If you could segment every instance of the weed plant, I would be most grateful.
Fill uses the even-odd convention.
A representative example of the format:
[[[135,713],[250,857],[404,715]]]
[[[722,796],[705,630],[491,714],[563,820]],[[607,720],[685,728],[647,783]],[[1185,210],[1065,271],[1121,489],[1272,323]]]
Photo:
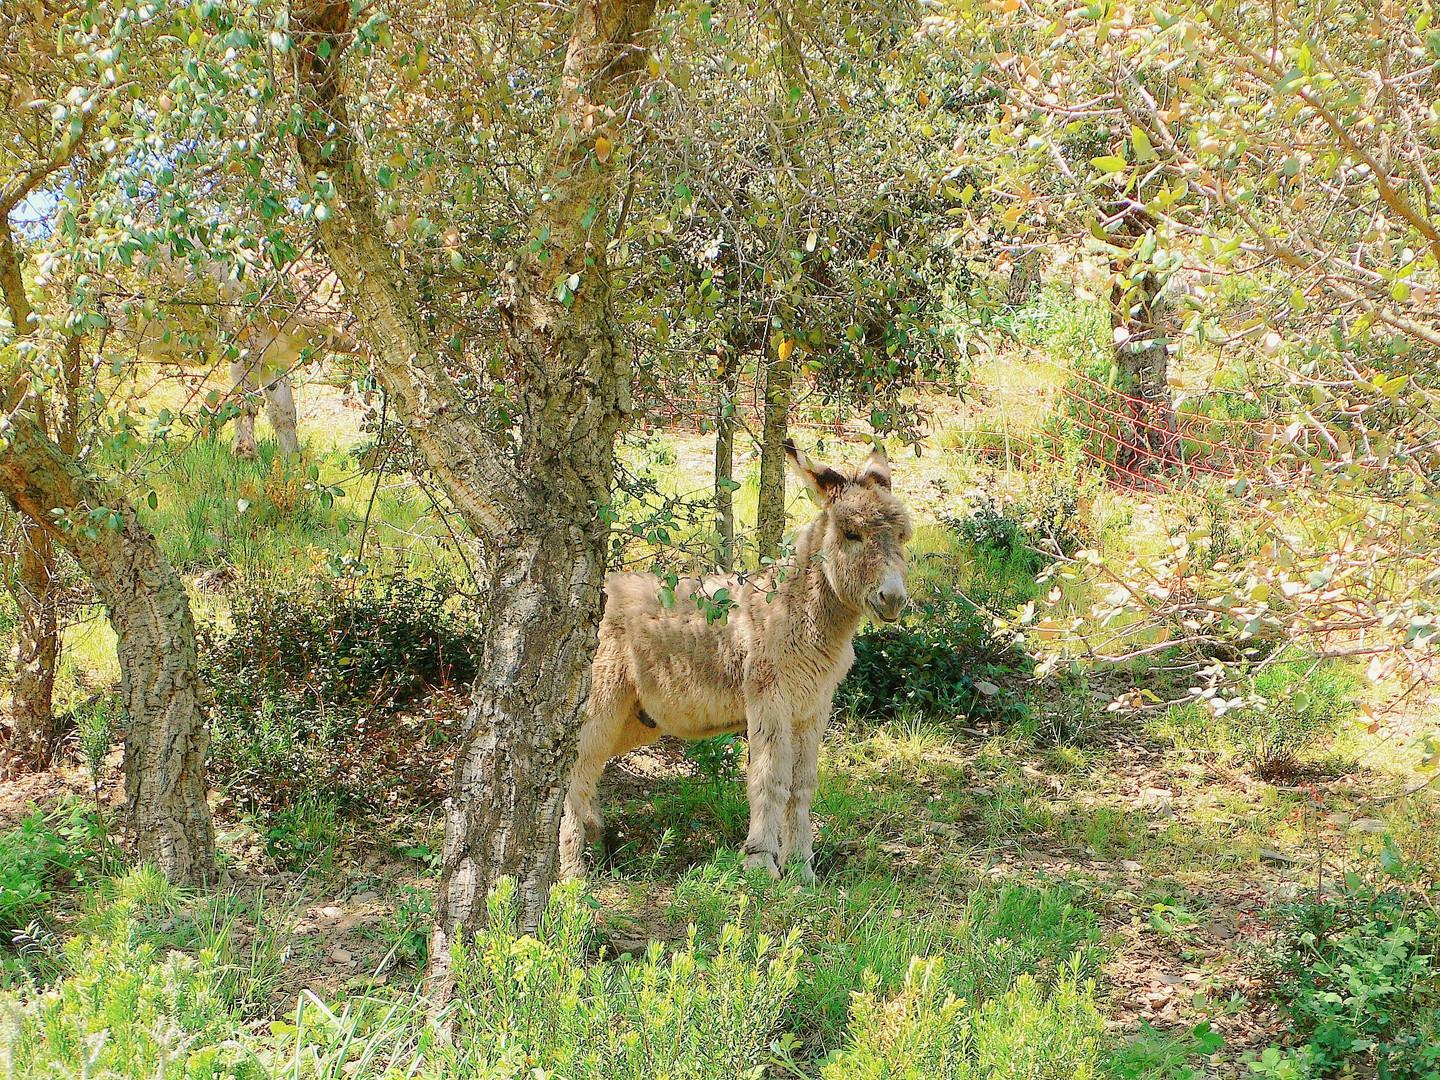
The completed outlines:
[[[1303,1058],[1314,1076],[1328,1077],[1364,1073],[1394,1080],[1438,1080],[1440,1074],[1440,890],[1433,885],[1406,888],[1397,883],[1379,885],[1350,874],[1335,898],[1309,896],[1281,909],[1281,929],[1272,951],[1276,995],[1305,1042]]]

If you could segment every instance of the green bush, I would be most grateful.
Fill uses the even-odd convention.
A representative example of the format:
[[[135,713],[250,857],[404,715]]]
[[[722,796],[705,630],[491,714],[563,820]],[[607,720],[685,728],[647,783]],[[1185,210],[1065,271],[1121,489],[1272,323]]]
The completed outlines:
[[[941,585],[923,602],[919,613],[894,624],[866,629],[854,639],[855,662],[839,693],[839,702],[859,719],[869,721],[889,720],[909,712],[944,721],[962,715],[971,719],[1013,723],[1027,715],[1022,693],[1004,684],[1013,683],[1029,669],[1026,655],[993,634],[991,617]]]
[[[1283,775],[1333,737],[1342,722],[1358,714],[1356,695],[1363,681],[1355,667],[1333,660],[1317,665],[1274,664],[1254,678],[1254,693],[1267,701],[1268,708],[1242,710],[1229,720],[1238,744],[1263,777]]]
[[[253,707],[264,697],[297,692],[327,705],[359,703],[390,706],[404,702],[427,688],[468,682],[474,677],[480,637],[473,621],[449,608],[454,587],[443,579],[430,584],[397,574],[385,580],[320,579],[288,587],[257,579],[232,592],[232,630],[209,627],[205,638],[208,665],[223,707]]]
[[[853,996],[850,1044],[822,1068],[823,1080],[1091,1080],[1101,1069],[1104,1022],[1094,1002],[1094,982],[1081,984],[1074,970],[1067,967],[1048,995],[1029,974],[1019,976],[1012,988],[971,1013],[963,1000],[945,992],[942,959],[913,960],[902,991],[888,1002],[869,990]]]
[[[489,926],[468,946],[455,948],[457,1034],[465,1052],[461,1075],[529,1075],[532,1070],[573,1080],[639,1078],[730,1078],[761,1075],[776,1024],[797,984],[796,934],[783,942],[727,924],[712,956],[700,953],[694,941],[667,956],[658,942],[636,961],[585,963],[594,933],[593,913],[575,885],[555,887],[538,937],[517,935],[514,885],[507,880],[498,885],[489,898]]]
[[[202,673],[214,697],[212,760],[227,789],[249,810],[294,808],[293,820],[270,823],[285,836],[307,834],[298,805],[323,790],[327,798],[350,810],[372,800],[376,787],[403,783],[399,760],[427,743],[442,744],[449,734],[426,717],[401,723],[398,709],[424,691],[467,683],[473,678],[480,637],[473,620],[452,610],[449,586],[443,580],[431,585],[397,575],[384,581],[312,581],[284,587],[261,581],[233,591],[232,627],[207,626],[202,637]]]
[[[0,932],[7,944],[13,932],[25,926],[51,902],[54,887],[69,883],[82,869],[86,861],[84,851],[69,843],[60,826],[60,822],[37,811],[30,814],[16,828],[0,833]],[[69,823],[73,832],[83,811],[77,810],[76,819]]]
[[[217,989],[222,977],[213,952],[196,959],[174,951],[163,957],[153,943],[138,941],[131,925],[123,922],[110,933],[72,938],[62,950],[66,976],[54,988],[26,1003],[23,1009],[11,1006],[4,1048],[12,1076],[144,1076],[158,1079],[260,1076],[234,1044],[225,1045],[234,1032]]]
[[[1036,471],[1023,497],[1015,501],[1003,502],[983,492],[970,495],[965,513],[948,517],[944,521],[965,540],[981,550],[999,554],[1022,556],[1026,570],[1032,575],[1050,563],[1059,554],[1069,555],[1094,543],[1094,531],[1088,519],[1088,501],[1072,471],[1061,468],[1043,468]]]
[[[1308,1041],[1307,1059],[1315,1075],[1336,1076],[1353,1072],[1363,1063],[1368,1073],[1391,1080],[1440,1080],[1440,917],[1436,907],[1440,892],[1433,884],[1428,895],[1396,888],[1378,889],[1350,874],[1342,895],[1334,899],[1307,898],[1283,909],[1281,929],[1275,944],[1276,994],[1301,1036]]]
[[[943,991],[965,1000],[972,1011],[1011,989],[1020,975],[1029,974],[1047,991],[1070,959],[1084,979],[1098,973],[1104,957],[1100,928],[1094,913],[1073,903],[1074,895],[1066,888],[983,884],[972,890],[961,914],[913,910],[914,898],[903,885],[887,880],[851,880],[840,895],[742,873],[739,853],[727,852],[685,873],[676,883],[669,919],[698,926],[702,939],[715,937],[724,923],[733,920],[741,897],[773,927],[806,927],[806,951],[798,963],[801,977],[784,1024],[817,1055],[846,1045],[846,1020],[854,990],[865,985],[881,998],[899,993],[915,957],[943,957]]]

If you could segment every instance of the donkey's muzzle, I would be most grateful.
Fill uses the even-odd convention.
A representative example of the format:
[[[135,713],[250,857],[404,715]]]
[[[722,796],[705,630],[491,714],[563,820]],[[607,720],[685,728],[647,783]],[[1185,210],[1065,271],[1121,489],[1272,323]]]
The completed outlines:
[[[908,595],[901,580],[884,582],[869,598],[869,606],[876,617],[887,623],[896,621],[903,613],[908,603]]]

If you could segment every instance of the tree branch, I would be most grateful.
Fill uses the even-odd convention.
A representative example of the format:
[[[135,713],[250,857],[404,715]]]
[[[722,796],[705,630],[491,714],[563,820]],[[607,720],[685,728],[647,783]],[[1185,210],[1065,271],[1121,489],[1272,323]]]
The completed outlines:
[[[478,535],[495,540],[510,532],[523,511],[527,497],[497,439],[470,415],[468,405],[444,368],[435,343],[423,323],[419,296],[384,237],[372,182],[362,168],[342,86],[341,58],[354,37],[349,0],[314,0],[297,6],[291,18],[297,32],[296,76],[306,118],[296,133],[296,145],[304,175],[326,215],[317,224],[320,239],[369,342],[378,373],[430,468],[442,477],[461,514]]]

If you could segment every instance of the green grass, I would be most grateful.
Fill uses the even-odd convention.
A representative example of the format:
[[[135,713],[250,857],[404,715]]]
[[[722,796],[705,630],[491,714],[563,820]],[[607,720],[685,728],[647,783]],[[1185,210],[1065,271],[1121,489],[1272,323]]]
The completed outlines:
[[[1357,666],[1341,661],[1280,660],[1263,668],[1247,682],[1248,697],[1254,702],[1219,714],[1200,704],[1173,707],[1150,723],[1152,733],[1171,742],[1178,749],[1203,754],[1254,768],[1261,776],[1275,776],[1324,766],[1343,725],[1359,713],[1357,696],[1365,681]]]
[[[229,562],[247,571],[306,565],[355,553],[368,510],[370,518],[367,546],[369,559],[383,550],[387,563],[415,566],[454,562],[444,551],[445,526],[419,485],[390,478],[375,486],[375,473],[361,469],[346,452],[310,450],[303,464],[280,460],[273,443],[261,441],[255,461],[234,458],[229,440],[197,436],[181,443],[152,445],[143,478],[148,489],[134,494],[143,522],[157,534],[170,562],[183,572],[196,572]],[[155,492],[156,507],[149,507],[149,489]]]

